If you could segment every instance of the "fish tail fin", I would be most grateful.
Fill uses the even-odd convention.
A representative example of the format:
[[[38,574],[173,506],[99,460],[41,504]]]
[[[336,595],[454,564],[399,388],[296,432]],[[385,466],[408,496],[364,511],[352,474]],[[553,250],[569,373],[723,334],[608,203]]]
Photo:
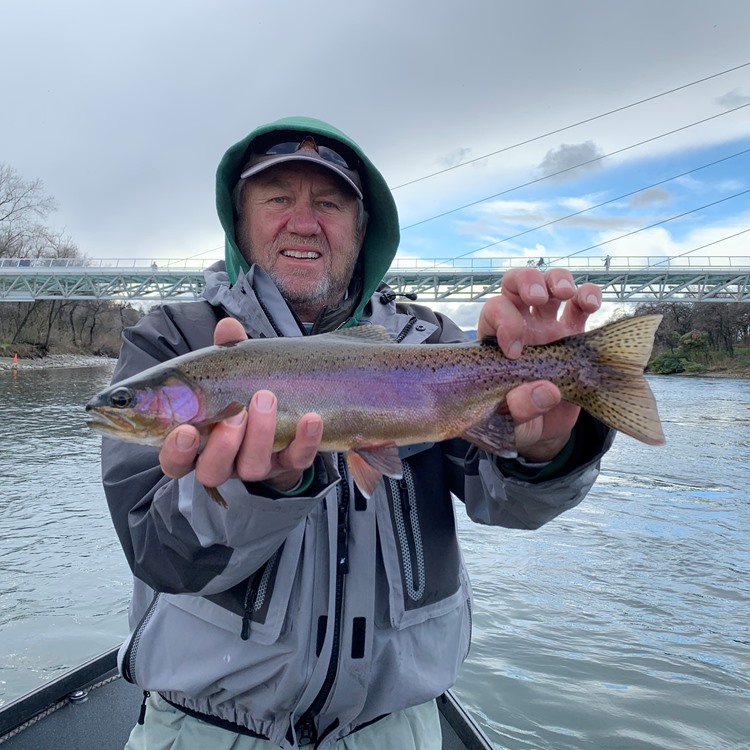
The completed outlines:
[[[578,405],[607,425],[647,444],[654,445],[664,444],[665,440],[654,396],[643,374],[651,353],[656,331],[662,319],[662,315],[644,315],[619,321],[581,335],[581,340],[592,355],[595,376],[591,377],[583,373],[580,379],[570,386],[569,392],[564,393],[564,398]]]

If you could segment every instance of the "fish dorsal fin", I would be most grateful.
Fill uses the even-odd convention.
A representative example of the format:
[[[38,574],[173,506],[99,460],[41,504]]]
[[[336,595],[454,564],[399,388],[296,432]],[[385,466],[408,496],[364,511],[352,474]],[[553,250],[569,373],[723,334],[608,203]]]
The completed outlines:
[[[513,458],[517,456],[515,441],[515,429],[512,417],[503,408],[504,401],[486,418],[472,425],[462,433],[462,437],[474,444],[492,453],[509,458]]]
[[[319,340],[325,339],[331,341],[338,339],[343,343],[351,344],[357,342],[361,343],[384,344],[393,344],[394,340],[384,327],[379,325],[366,325],[348,329],[343,329],[333,332],[325,333],[312,337],[308,340],[318,339]]]
[[[347,466],[355,483],[365,497],[369,499],[383,475],[399,479],[404,475],[398,448],[393,442],[374,446],[363,446],[355,448],[346,453]]]

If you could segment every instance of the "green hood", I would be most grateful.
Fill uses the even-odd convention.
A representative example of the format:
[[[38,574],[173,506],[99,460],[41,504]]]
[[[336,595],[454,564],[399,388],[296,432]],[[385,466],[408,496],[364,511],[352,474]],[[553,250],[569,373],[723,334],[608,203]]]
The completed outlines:
[[[292,130],[325,136],[341,142],[355,151],[363,163],[360,170],[365,205],[369,218],[363,247],[361,252],[363,263],[363,287],[362,296],[352,316],[354,323],[360,319],[363,309],[389,268],[397,250],[400,237],[396,205],[390,190],[381,174],[353,140],[337,129],[317,119],[302,117],[289,117],[257,128],[226,151],[217,169],[216,196],[218,216],[225,232],[225,262],[230,279],[234,284],[240,272],[248,270],[248,265],[237,247],[235,235],[235,215],[232,198],[233,191],[238,181],[250,142],[258,136],[277,130]]]

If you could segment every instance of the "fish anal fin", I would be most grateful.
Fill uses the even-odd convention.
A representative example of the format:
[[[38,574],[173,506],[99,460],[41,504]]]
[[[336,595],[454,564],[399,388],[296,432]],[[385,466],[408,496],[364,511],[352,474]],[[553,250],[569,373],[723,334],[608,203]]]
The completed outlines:
[[[473,424],[462,433],[463,438],[483,449],[503,457],[513,458],[517,456],[515,437],[515,426],[511,416],[504,407],[504,402],[501,402],[495,410],[487,417]]]
[[[347,452],[345,457],[349,471],[355,483],[365,497],[369,499],[380,481],[383,475],[401,479],[403,471],[398,449],[394,442],[378,445],[357,447]]]

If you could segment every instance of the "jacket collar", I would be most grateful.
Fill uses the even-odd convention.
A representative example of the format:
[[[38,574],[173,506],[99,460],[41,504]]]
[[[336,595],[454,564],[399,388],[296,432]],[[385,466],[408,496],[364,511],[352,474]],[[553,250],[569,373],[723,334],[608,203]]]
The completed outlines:
[[[221,260],[205,270],[204,276],[206,283],[203,295],[210,303],[221,307],[231,316],[239,320],[250,338],[264,338],[280,336],[298,336],[304,333],[300,323],[267,273],[260,266],[252,266],[246,273],[240,272],[236,283],[231,285],[224,264]],[[419,319],[408,313],[399,312],[394,301],[381,303],[381,292],[377,291],[370,299],[364,310],[362,323],[383,326],[396,341],[412,344],[422,343],[437,329],[437,325]],[[325,309],[314,329],[315,333],[334,330],[342,326],[348,320],[346,313],[351,311],[359,295],[351,294],[352,301]]]

